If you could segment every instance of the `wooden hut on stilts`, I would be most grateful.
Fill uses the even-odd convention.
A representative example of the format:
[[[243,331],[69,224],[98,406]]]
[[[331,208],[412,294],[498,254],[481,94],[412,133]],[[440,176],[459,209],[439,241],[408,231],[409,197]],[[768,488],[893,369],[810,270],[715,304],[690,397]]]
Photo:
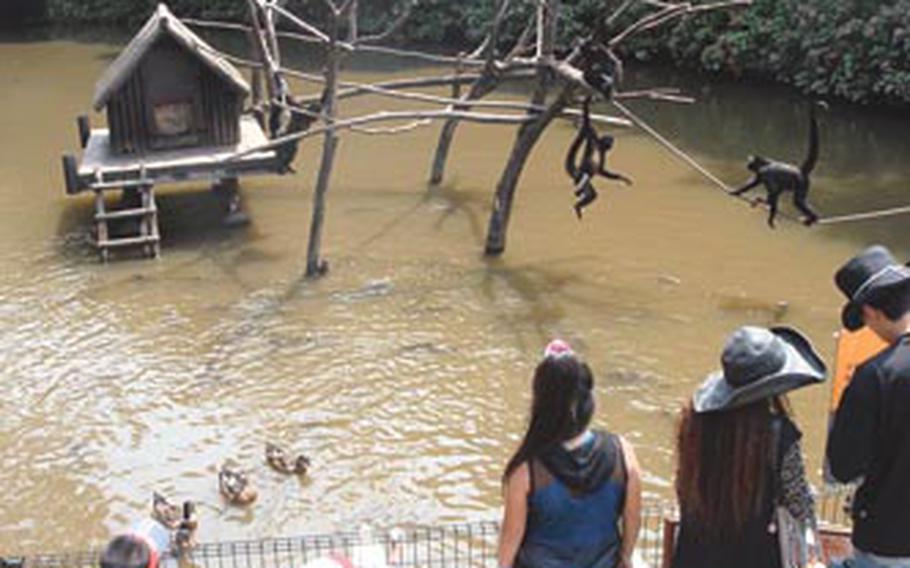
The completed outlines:
[[[267,136],[255,118],[242,112],[251,89],[239,71],[173,15],[167,7],[161,3],[148,21],[97,82],[93,108],[98,112],[106,110],[108,129],[92,129],[84,116],[78,119],[82,156],[80,161],[70,154],[62,157],[67,194],[74,195],[88,190],[95,193],[95,242],[103,260],[107,260],[111,248],[142,246],[151,258],[160,255],[160,239],[154,189],[157,184],[207,179],[224,195],[229,215],[238,215],[237,179],[247,174],[285,174],[295,152],[258,151],[227,161],[229,156],[267,144]],[[114,237],[109,230],[108,221],[133,219],[136,234]],[[123,191],[122,209],[110,211],[105,206],[105,192]]]

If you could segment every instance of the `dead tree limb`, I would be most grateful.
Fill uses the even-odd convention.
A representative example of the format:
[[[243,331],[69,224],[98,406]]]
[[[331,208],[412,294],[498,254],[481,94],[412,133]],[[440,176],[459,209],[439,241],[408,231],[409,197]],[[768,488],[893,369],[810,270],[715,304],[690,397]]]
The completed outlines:
[[[515,191],[523,170],[534,147],[549,124],[570,103],[573,87],[566,86],[557,98],[549,106],[547,111],[539,115],[532,121],[522,126],[519,130],[511,153],[497,186],[488,229],[485,253],[491,256],[499,255],[505,250],[507,233]]]
[[[480,77],[471,87],[467,93],[461,97],[462,102],[480,99],[496,89],[499,84],[500,73],[496,63],[496,48],[501,28],[511,0],[498,0],[494,19],[490,29],[482,45],[485,64]],[[433,159],[429,184],[436,185],[442,182],[450,149],[458,124],[458,120],[449,120],[443,125]],[[450,105],[449,110],[464,110],[468,108],[461,104]]]
[[[360,42],[352,46],[355,52],[373,53],[417,59],[431,63],[446,64],[454,64],[458,62],[459,58],[455,56],[440,55],[414,50],[367,44]],[[192,27],[226,31],[235,31],[250,32],[252,28],[238,23],[186,18],[180,20],[185,24]],[[285,31],[277,31],[277,37],[312,44],[325,44],[322,40],[314,36]],[[485,65],[484,61],[476,58],[466,57],[461,60],[463,67],[481,68]],[[516,59],[512,64],[516,66],[523,66],[529,68],[533,66],[532,62]]]
[[[385,30],[377,34],[366,36],[355,41],[355,46],[382,41],[395,34],[403,27],[409,18],[413,10],[418,4],[420,0],[410,0],[402,12]]]
[[[340,69],[340,61],[337,47],[340,19],[339,12],[330,1],[326,0],[332,8],[325,67],[325,82],[322,113],[325,123],[324,140],[322,158],[313,197],[313,209],[307,253],[307,261],[305,274],[307,278],[314,278],[324,274],[327,269],[327,264],[321,257],[321,246],[326,204],[326,194],[328,190],[336,153],[338,138],[334,124],[337,107],[337,82]]]
[[[483,124],[511,125],[522,124],[533,120],[535,115],[507,114],[496,114],[441,110],[431,111],[382,111],[368,115],[342,120],[336,120],[331,123],[331,128],[327,125],[275,138],[267,143],[235,153],[223,158],[223,162],[232,162],[246,156],[275,149],[292,142],[298,141],[324,133],[330,130],[336,131],[375,122],[411,120],[434,120],[455,118],[462,120]],[[631,124],[623,120],[624,125]]]
[[[261,63],[267,74],[265,80],[268,98],[274,99],[277,88],[276,82],[277,75],[275,71],[277,67],[272,57],[262,26],[262,22],[260,18],[261,10],[259,3],[255,0],[247,0],[253,32],[258,48],[258,53],[261,57]]]
[[[517,185],[530,154],[542,134],[553,119],[558,116],[571,100],[575,85],[571,84],[565,86],[555,100],[548,105],[546,111],[535,116],[533,120],[520,126],[508,160],[496,188],[488,228],[485,252],[488,256],[497,256],[505,250],[507,231]],[[557,14],[559,7],[559,0],[539,0],[537,50],[540,58],[552,58],[556,37]],[[539,66],[537,72],[537,83],[531,99],[531,104],[535,106],[543,105],[546,101],[551,81],[551,70],[546,66]]]

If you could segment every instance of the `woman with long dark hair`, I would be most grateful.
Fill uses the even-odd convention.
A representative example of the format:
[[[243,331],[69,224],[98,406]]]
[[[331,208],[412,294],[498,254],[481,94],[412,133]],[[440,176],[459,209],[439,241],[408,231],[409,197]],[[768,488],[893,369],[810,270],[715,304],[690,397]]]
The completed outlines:
[[[824,364],[804,337],[793,329],[743,327],[730,336],[722,356],[723,369],[709,376],[682,411],[677,443],[678,464],[676,490],[680,508],[680,527],[672,568],[775,568],[805,565],[808,560],[816,560],[814,500],[807,481],[800,446],[801,433],[792,420],[785,392],[824,380],[826,371]]]
[[[588,365],[575,355],[566,343],[557,340],[550,343],[534,373],[532,402],[528,428],[518,448],[507,464],[503,476],[505,506],[499,549],[499,565],[503,568],[596,568],[631,567],[631,557],[639,529],[641,496],[639,467],[632,446],[620,437],[605,431],[588,429],[594,413],[593,375]]]

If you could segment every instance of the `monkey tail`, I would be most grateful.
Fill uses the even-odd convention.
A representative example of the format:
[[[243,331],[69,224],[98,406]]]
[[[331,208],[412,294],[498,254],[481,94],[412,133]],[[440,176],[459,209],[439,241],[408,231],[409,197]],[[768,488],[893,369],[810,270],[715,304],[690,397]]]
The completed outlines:
[[[827,108],[827,105],[821,101],[812,101],[810,108],[810,117],[809,140],[808,153],[800,169],[803,176],[808,176],[814,169],[817,163],[819,152],[819,138],[817,114],[817,108]]]
[[[590,107],[591,97],[589,96],[584,99],[583,106],[583,122],[575,138],[569,148],[566,155],[564,163],[564,167],[569,176],[574,180],[578,179],[579,170],[577,157],[582,145],[589,134],[590,127]]]

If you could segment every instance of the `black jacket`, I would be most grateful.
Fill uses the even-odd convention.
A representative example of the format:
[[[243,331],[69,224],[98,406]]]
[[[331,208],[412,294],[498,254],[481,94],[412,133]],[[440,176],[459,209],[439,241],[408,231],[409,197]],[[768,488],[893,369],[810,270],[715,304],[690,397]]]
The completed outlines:
[[[862,551],[888,557],[910,557],[910,336],[905,335],[884,351],[858,368],[844,395],[828,439],[827,454],[832,473],[839,481],[848,482],[864,478],[854,500],[854,521],[853,544]]]

